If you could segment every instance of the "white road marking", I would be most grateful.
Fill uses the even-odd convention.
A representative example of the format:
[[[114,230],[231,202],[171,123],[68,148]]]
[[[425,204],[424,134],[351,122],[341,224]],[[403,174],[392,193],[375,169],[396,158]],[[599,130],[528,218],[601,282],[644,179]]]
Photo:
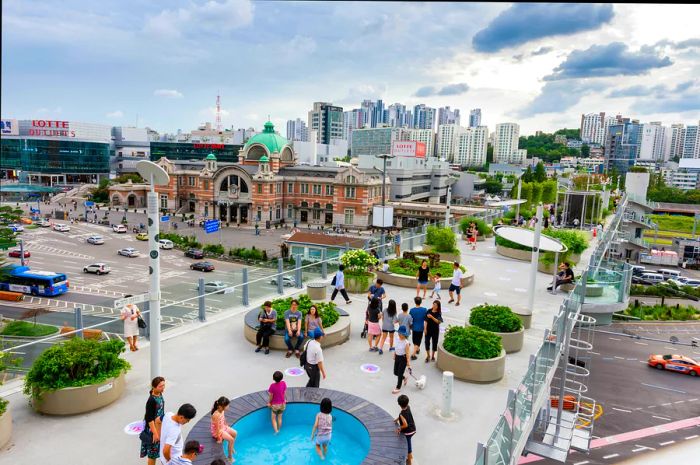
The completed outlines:
[[[607,459],[614,458],[619,456],[619,454],[615,453],[617,454],[612,454],[605,456],[601,457],[604,459]]]
[[[586,460],[587,461],[583,461],[575,463],[574,465],[584,465],[590,463],[590,462]]]
[[[678,400],[680,401],[675,401],[674,404],[682,403],[686,401],[683,400]]]
[[[669,403],[662,403],[661,405],[663,406],[667,406],[671,405],[670,401]]]
[[[644,450],[655,450],[657,449],[650,447],[636,444],[634,445],[638,447],[637,449],[633,449],[632,452],[638,452]]]
[[[588,353],[595,355],[600,355],[600,353],[595,352],[591,351]]]
[[[688,402],[691,402],[699,400],[696,398],[692,398],[694,399],[689,399]]]
[[[615,359],[624,360],[625,360],[623,357],[615,356],[614,357]]]
[[[684,391],[678,390],[650,384],[644,383],[640,383],[644,386],[651,387],[664,390],[668,390],[673,392],[677,392],[683,394],[688,394]]]
[[[632,361],[638,361],[638,359],[634,358],[628,358],[625,360]]]
[[[657,407],[654,405],[650,405],[652,406],[648,406],[647,408],[653,408]]]
[[[663,446],[675,443],[675,440],[669,440],[671,441],[662,442],[664,443],[659,443],[660,446]]]
[[[621,341],[621,339],[617,338],[609,337],[610,340]]]
[[[663,417],[657,416],[651,416],[654,418],[666,421],[670,421],[672,419]]]
[[[613,407],[612,408],[612,409],[618,411],[627,413],[631,413],[632,412],[631,410],[621,409]]]
[[[641,342],[634,341],[635,344],[646,346],[649,344]]]
[[[694,439],[698,437],[698,435],[692,435],[687,437],[683,438],[686,440]]]

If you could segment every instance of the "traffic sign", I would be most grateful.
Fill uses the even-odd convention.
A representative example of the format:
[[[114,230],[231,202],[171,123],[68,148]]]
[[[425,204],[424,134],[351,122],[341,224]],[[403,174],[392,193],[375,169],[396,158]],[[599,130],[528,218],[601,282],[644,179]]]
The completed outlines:
[[[86,207],[90,207],[95,205],[94,201],[85,201],[84,204]]]
[[[123,307],[128,304],[135,304],[145,302],[149,300],[149,296],[148,292],[143,294],[137,295],[130,297],[120,299],[116,299],[113,304],[113,308],[118,308]]]
[[[207,234],[219,231],[220,227],[220,220],[206,220],[204,224],[205,231]]]
[[[162,221],[160,222],[168,222],[170,220],[170,216],[166,215],[165,215],[163,216],[162,216],[160,220]]]

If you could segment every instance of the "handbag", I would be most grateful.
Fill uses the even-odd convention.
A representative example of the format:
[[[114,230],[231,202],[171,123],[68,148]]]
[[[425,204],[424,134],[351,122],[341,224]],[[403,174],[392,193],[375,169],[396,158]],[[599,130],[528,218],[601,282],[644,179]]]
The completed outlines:
[[[143,329],[147,328],[147,324],[143,318],[139,315],[137,319],[137,323],[138,327]]]
[[[300,355],[300,366],[305,367],[305,366],[307,362],[307,350],[308,346],[311,341],[307,341],[301,354]]]
[[[139,438],[142,442],[146,443],[150,443],[149,444],[153,442],[153,434],[150,428],[147,424],[144,424],[144,428],[140,434],[139,433]]]
[[[331,282],[331,285],[334,286],[336,285],[336,279],[337,275],[334,275],[334,276]]]

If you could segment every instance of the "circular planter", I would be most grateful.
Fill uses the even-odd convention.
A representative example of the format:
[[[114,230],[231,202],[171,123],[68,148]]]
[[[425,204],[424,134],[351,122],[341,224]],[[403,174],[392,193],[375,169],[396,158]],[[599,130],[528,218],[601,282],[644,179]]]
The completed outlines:
[[[382,279],[384,283],[408,288],[415,288],[417,284],[417,279],[413,276],[402,275],[378,270],[376,273],[377,278]],[[462,278],[462,287],[470,286],[474,281],[474,273],[467,271]],[[449,288],[452,277],[441,278],[440,282],[443,290]],[[429,290],[433,285],[429,284]]]
[[[355,294],[362,294],[367,293],[369,288],[376,279],[376,275],[374,273],[370,273],[366,278],[360,278],[349,275],[346,272],[344,280],[345,288],[347,292]]]
[[[524,340],[524,327],[519,330],[515,332],[491,332],[501,337],[503,349],[508,353],[514,353],[519,351],[522,349]],[[468,322],[465,326],[469,326]]]
[[[9,441],[11,437],[12,431],[12,418],[10,410],[10,406],[8,403],[6,412],[0,416],[0,449],[4,448],[4,447]]]
[[[506,351],[502,350],[501,354],[497,358],[483,360],[459,357],[449,353],[444,348],[441,341],[438,347],[437,367],[443,371],[449,371],[453,372],[456,378],[466,381],[481,383],[488,383],[498,381],[504,376]]]
[[[528,330],[531,326],[532,314],[530,313],[519,313],[518,311],[514,310],[513,311],[521,320],[523,324],[523,328]]]
[[[340,313],[340,317],[336,323],[324,330],[325,334],[321,344],[323,348],[329,347],[341,344],[349,340],[351,332],[351,320],[348,313],[342,310],[337,308],[338,312]],[[257,317],[261,309],[257,308],[248,312],[244,319],[244,336],[251,344],[256,344],[257,325],[258,325]],[[284,340],[284,330],[278,330],[270,338],[270,349],[279,350],[288,350]]]
[[[71,415],[88,412],[95,410],[108,405],[118,399],[123,393],[125,389],[125,376],[123,372],[118,377],[109,379],[100,383],[77,387],[70,387],[44,393],[40,400],[32,399],[31,402],[33,406],[38,412],[51,415]]]
[[[448,253],[442,252],[436,252],[436,251],[433,253],[438,253],[440,257],[440,261],[456,262],[460,262],[461,258],[461,254]],[[429,251],[424,249],[424,253]]]
[[[523,261],[531,261],[532,257],[532,252],[508,247],[501,245],[497,245],[496,250],[499,255]],[[554,270],[554,264],[544,264],[540,261],[538,264],[538,271],[546,273],[553,274]],[[572,254],[565,260],[574,264],[578,263],[581,256],[578,254]],[[560,264],[562,261],[560,255]]]

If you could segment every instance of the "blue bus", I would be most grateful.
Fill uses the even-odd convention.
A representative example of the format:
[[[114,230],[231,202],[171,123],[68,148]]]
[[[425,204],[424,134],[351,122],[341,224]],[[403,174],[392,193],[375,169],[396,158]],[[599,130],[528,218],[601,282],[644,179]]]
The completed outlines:
[[[69,284],[66,274],[43,271],[31,271],[29,267],[25,266],[11,266],[3,269],[5,272],[0,280],[0,290],[20,292],[37,296],[54,296],[66,293],[69,288]]]

